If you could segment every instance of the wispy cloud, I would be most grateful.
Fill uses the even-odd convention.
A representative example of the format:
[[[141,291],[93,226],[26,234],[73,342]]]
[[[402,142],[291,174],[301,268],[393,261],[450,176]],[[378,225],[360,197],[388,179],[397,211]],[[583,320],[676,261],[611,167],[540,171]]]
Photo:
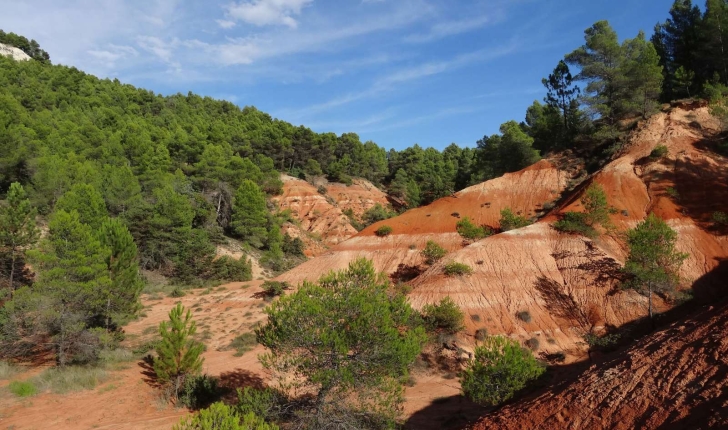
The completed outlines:
[[[273,25],[284,25],[293,28],[297,28],[298,22],[292,17],[300,14],[304,7],[311,4],[314,0],[247,0],[239,3],[234,3],[228,6],[226,12],[231,19],[235,19],[258,26]]]
[[[451,36],[469,32],[483,27],[494,20],[488,15],[483,15],[476,17],[435,23],[427,32],[411,34],[403,39],[407,42],[416,43],[423,43]]]

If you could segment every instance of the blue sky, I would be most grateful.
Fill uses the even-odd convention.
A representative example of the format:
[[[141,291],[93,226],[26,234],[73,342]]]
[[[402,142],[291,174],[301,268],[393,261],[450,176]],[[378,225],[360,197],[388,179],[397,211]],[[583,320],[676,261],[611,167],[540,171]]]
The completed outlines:
[[[110,77],[165,94],[189,91],[231,101],[241,106],[253,105],[279,119],[308,126],[316,131],[353,132],[386,148],[402,149],[415,143],[440,149],[453,142],[472,147],[481,136],[496,133],[500,124],[511,119],[522,120],[526,107],[546,93],[540,82],[564,55],[583,43],[583,30],[599,19],[608,19],[622,39],[634,37],[641,28],[649,35],[656,22],[666,19],[672,0],[268,0],[0,0],[0,28],[36,39],[56,63],[70,65],[102,77]]]

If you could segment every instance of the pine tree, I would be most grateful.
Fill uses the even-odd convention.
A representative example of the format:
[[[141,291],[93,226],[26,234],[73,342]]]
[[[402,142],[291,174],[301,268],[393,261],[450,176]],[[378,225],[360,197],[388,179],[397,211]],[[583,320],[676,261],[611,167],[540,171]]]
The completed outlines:
[[[599,21],[585,31],[585,44],[566,56],[565,61],[570,64],[577,65],[581,70],[575,79],[587,82],[582,99],[592,115],[596,115],[602,118],[608,126],[613,126],[618,118],[618,100],[620,92],[619,75],[619,67],[622,62],[623,53],[616,34],[607,21]]]
[[[169,313],[169,321],[160,322],[159,329],[161,340],[156,349],[157,355],[152,366],[159,380],[163,383],[172,385],[176,393],[188,375],[195,375],[201,371],[204,360],[201,355],[205,345],[191,338],[196,334],[196,324],[192,317],[191,312],[178,303]]]
[[[238,189],[235,195],[231,225],[232,231],[243,240],[258,248],[262,248],[266,241],[267,235],[266,227],[268,224],[268,214],[265,195],[255,183],[249,180],[245,180]]]
[[[706,9],[704,14],[700,31],[700,59],[703,66],[703,77],[706,81],[716,73],[720,76],[722,83],[728,84],[728,2],[725,0],[706,0]]]
[[[579,105],[575,103],[580,92],[579,87],[573,85],[573,79],[568,66],[562,59],[557,65],[552,74],[546,79],[542,80],[543,85],[547,88],[548,92],[544,100],[548,106],[555,108],[561,111],[564,133],[567,134],[575,128],[574,119],[574,110]]]
[[[659,63],[660,59],[654,46],[651,42],[646,41],[644,33],[640,31],[636,38],[625,41],[623,45],[624,55],[624,61],[620,68],[620,74],[626,83],[621,87],[620,102],[620,113],[627,114],[638,112],[645,118],[656,110],[662,86],[663,77],[662,68]]]
[[[673,291],[679,282],[678,272],[683,262],[689,255],[677,252],[675,246],[677,239],[677,233],[668,226],[666,222],[655,215],[651,213],[645,220],[627,232],[629,252],[624,271],[632,277],[626,286],[648,295],[648,314],[651,321],[653,316],[653,293],[668,294]]]
[[[89,225],[95,232],[99,229],[104,221],[108,218],[108,214],[105,202],[101,193],[92,186],[87,184],[79,183],[81,184],[75,184],[65,193],[58,200],[54,210],[62,210],[69,213],[75,211],[78,213],[80,222]]]
[[[16,276],[21,273],[25,265],[25,250],[36,242],[39,236],[39,232],[36,226],[36,210],[32,207],[24,189],[20,183],[12,183],[7,194],[6,206],[0,208],[0,256],[2,260],[0,267],[4,268],[9,266],[8,275],[8,286],[12,294],[15,289]]]
[[[38,272],[37,281],[32,288],[46,301],[44,315],[44,324],[53,338],[59,364],[63,366],[80,355],[84,355],[83,361],[93,358],[94,350],[86,351],[89,347],[87,327],[91,321],[102,318],[108,290],[111,284],[107,267],[108,249],[101,244],[89,226],[80,222],[77,212],[68,213],[62,210],[54,213],[49,224],[49,236],[41,242],[39,248],[28,252],[30,260]]]
[[[110,252],[107,257],[107,265],[110,281],[109,289],[106,293],[105,318],[105,325],[108,330],[113,317],[124,319],[134,315],[140,308],[139,297],[144,284],[139,274],[137,248],[130,233],[125,225],[117,219],[110,219],[102,224],[99,234],[102,244],[108,248]]]

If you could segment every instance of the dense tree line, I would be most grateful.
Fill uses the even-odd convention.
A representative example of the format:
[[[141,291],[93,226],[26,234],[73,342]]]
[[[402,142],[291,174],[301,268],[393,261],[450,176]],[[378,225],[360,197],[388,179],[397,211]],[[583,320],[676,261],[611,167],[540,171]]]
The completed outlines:
[[[50,57],[48,53],[40,48],[40,45],[33,39],[29,40],[25,37],[11,32],[7,33],[0,29],[0,43],[18,48],[37,61],[50,63]]]

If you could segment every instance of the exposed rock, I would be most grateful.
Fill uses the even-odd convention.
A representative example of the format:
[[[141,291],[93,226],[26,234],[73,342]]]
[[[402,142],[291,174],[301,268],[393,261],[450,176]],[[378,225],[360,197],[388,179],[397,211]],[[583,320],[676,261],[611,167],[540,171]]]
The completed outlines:
[[[10,57],[17,61],[27,61],[33,59],[20,49],[12,46],[0,43],[0,55]]]

